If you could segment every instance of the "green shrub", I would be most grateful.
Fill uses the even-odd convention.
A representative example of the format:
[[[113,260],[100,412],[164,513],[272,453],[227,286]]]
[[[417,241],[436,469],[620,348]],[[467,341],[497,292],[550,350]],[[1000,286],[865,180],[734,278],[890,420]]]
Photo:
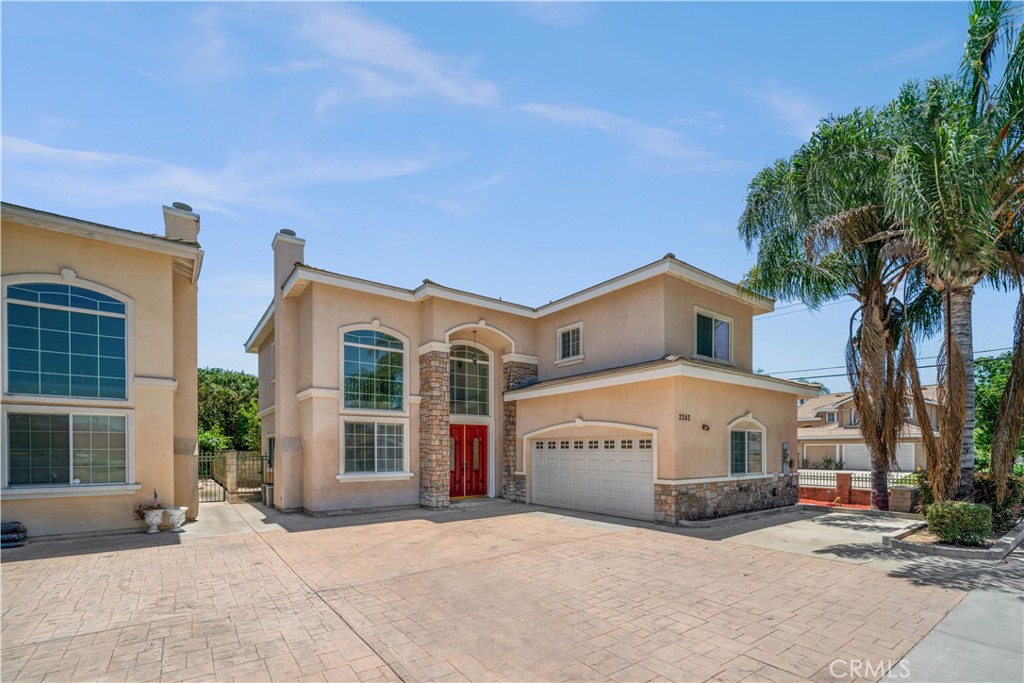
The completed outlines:
[[[218,424],[214,426],[211,430],[200,430],[198,434],[199,449],[203,452],[217,452],[230,449],[231,444],[230,440],[223,434]]]
[[[929,530],[944,542],[959,545],[982,545],[992,533],[992,510],[987,506],[955,501],[947,501],[930,505],[927,510],[926,515]]]
[[[992,522],[994,531],[1001,534],[1012,528],[1021,519],[1024,508],[1024,477],[1013,473],[1008,476],[1005,496],[1002,505],[996,505],[995,494],[995,484],[990,473],[981,473],[975,472],[974,502],[989,506],[992,510]]]

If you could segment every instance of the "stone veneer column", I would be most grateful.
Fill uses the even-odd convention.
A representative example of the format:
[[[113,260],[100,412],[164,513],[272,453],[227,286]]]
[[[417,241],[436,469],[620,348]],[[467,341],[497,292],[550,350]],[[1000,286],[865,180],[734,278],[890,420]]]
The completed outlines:
[[[421,401],[419,405],[420,423],[419,465],[420,473],[420,505],[432,509],[444,509],[449,507],[450,479],[450,396],[449,353],[441,351],[430,351],[420,356],[420,387]]]
[[[503,449],[502,462],[503,486],[502,497],[517,502],[526,502],[526,478],[524,474],[516,474],[517,456],[519,443],[517,431],[517,401],[503,402]],[[516,361],[505,361],[503,365],[503,393],[536,379],[538,374],[538,365]]]

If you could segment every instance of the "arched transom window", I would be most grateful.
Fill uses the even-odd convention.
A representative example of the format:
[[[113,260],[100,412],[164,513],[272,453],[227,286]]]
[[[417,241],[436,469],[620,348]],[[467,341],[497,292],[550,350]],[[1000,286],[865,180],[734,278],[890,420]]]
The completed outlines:
[[[400,339],[377,330],[357,330],[344,333],[344,408],[399,411],[404,410],[404,344]]]
[[[460,415],[490,416],[490,365],[487,354],[471,346],[465,345],[452,345],[450,352],[450,413]]]
[[[8,362],[7,389],[9,393],[111,399],[126,399],[127,356],[126,341],[126,306],[123,302],[91,289],[58,283],[17,283],[6,287],[7,346]]]

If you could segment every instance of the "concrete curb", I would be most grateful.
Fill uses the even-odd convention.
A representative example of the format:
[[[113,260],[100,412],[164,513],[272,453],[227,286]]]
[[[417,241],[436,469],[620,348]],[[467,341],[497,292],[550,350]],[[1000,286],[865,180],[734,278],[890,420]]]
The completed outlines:
[[[867,516],[872,516],[893,517],[903,519],[919,521],[923,519],[920,514],[875,510],[869,510],[841,507],[834,507],[830,505],[816,505],[801,503],[797,507],[808,510],[831,512],[840,512],[846,514],[855,514]]]
[[[786,506],[749,512],[732,514],[710,519],[696,520],[677,520],[675,526],[682,528],[709,528],[773,516],[810,508],[797,504]]]
[[[989,548],[956,547],[939,545],[925,545],[901,540],[918,530],[927,526],[926,522],[917,523],[895,534],[883,535],[882,542],[885,546],[912,551],[918,553],[960,559],[1002,560],[1024,541],[1024,521],[1021,521]]]

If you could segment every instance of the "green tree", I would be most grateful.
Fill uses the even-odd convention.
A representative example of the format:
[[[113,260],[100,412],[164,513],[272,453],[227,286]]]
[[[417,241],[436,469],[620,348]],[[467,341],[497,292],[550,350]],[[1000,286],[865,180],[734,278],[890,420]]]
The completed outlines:
[[[977,385],[976,400],[975,445],[976,445],[978,470],[986,470],[990,461],[993,435],[997,416],[1011,370],[1011,353],[1007,352],[998,356],[976,358],[976,381]],[[1015,452],[1017,458],[1024,457],[1024,435],[1019,435]]]
[[[970,496],[974,464],[975,383],[973,353],[972,302],[974,287],[985,280],[1007,287],[1019,283],[1020,272],[1021,212],[1024,183],[1022,146],[1024,121],[1024,43],[1018,22],[1020,6],[1005,2],[976,1],[971,4],[967,43],[958,77],[933,78],[922,87],[915,83],[907,84],[892,105],[893,119],[900,122],[885,198],[895,231],[902,231],[917,251],[929,286],[943,295],[945,328],[943,383],[946,409],[940,421],[940,433],[960,440],[960,493]]]
[[[908,257],[892,246],[904,239],[892,233],[883,202],[892,149],[887,115],[868,109],[823,121],[807,143],[788,160],[780,160],[760,171],[751,182],[738,230],[748,249],[757,248],[757,262],[744,279],[744,284],[759,293],[802,302],[813,310],[828,301],[849,296],[859,303],[851,321],[846,363],[862,432],[871,454],[873,507],[888,509],[887,471],[895,461],[897,440],[906,404],[907,366],[901,355],[907,325],[928,332],[934,324],[934,297],[920,287],[911,290],[910,304],[905,306],[898,296],[908,273]]]
[[[210,446],[221,443],[218,438],[223,439],[227,448],[239,450],[260,450],[260,422],[258,416],[258,378],[247,373],[217,368],[199,368],[198,373],[199,429],[200,440]]]

